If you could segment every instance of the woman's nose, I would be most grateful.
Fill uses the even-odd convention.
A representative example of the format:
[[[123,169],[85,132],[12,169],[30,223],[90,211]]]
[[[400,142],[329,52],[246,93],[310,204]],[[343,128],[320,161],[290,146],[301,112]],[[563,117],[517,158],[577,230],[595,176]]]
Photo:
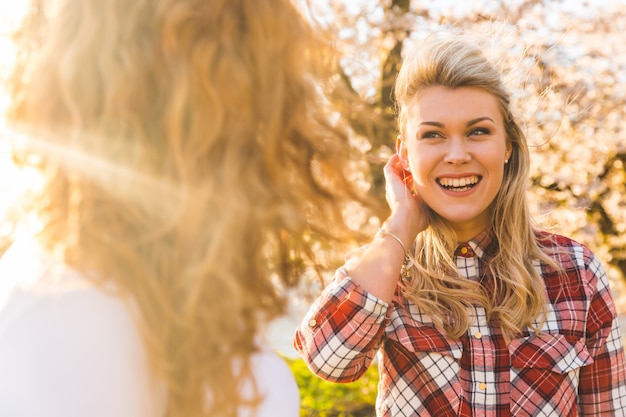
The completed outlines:
[[[465,163],[471,160],[471,156],[465,142],[464,138],[450,138],[448,142],[448,146],[444,160],[445,162],[450,164],[457,165]]]

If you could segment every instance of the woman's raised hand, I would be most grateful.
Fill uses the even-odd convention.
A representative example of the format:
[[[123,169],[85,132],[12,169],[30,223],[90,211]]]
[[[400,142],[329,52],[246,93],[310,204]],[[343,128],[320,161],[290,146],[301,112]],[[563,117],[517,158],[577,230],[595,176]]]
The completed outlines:
[[[425,229],[428,225],[427,206],[416,192],[413,185],[413,178],[410,172],[405,169],[398,154],[393,154],[384,167],[384,175],[386,182],[386,200],[391,210],[391,214],[385,223],[385,228],[401,237],[406,244],[411,244],[417,234]]]

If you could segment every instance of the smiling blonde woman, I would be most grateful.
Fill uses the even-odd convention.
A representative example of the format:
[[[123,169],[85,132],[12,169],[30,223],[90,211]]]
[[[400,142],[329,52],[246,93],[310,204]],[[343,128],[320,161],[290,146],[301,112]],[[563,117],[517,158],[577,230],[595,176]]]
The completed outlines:
[[[312,371],[324,379],[340,382],[352,382],[365,373],[378,352],[380,379],[377,406],[378,417],[419,416],[451,417],[456,416],[622,416],[626,414],[626,370],[619,326],[606,275],[598,259],[587,247],[566,237],[537,230],[530,219],[526,198],[530,158],[526,139],[510,109],[509,96],[497,70],[475,45],[457,36],[430,36],[407,57],[396,82],[400,132],[396,153],[385,166],[387,199],[392,212],[371,244],[348,260],[311,308],[296,332],[294,343]]]

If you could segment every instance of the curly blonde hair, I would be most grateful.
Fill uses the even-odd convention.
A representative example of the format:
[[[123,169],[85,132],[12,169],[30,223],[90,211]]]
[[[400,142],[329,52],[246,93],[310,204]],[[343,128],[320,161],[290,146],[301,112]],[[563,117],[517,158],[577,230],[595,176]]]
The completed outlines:
[[[346,162],[354,152],[342,127],[330,119],[319,91],[331,78],[332,51],[288,0],[59,0],[54,3],[35,2],[18,38],[22,47],[12,84],[13,104],[9,117],[14,127],[29,134],[28,150],[41,155],[47,182],[37,210],[44,226],[39,238],[50,250],[61,246],[65,261],[99,286],[116,288],[120,296],[138,307],[138,320],[156,379],[166,381],[169,417],[234,416],[241,401],[236,387],[250,377],[249,356],[256,348],[255,339],[264,323],[285,312],[285,294],[278,292],[274,276],[287,285],[296,285],[302,267],[322,262],[311,248],[315,242],[338,241],[351,236],[342,216],[343,202],[362,199],[346,176]],[[235,372],[234,362],[242,363],[241,372]]]
[[[429,210],[430,226],[417,237],[415,244],[416,265],[413,271],[413,277],[404,289],[405,295],[431,315],[436,323],[447,331],[451,337],[457,338],[466,332],[470,324],[466,308],[477,302],[486,307],[488,316],[499,321],[506,337],[512,337],[525,328],[545,320],[547,302],[543,280],[533,265],[533,260],[541,260],[559,271],[560,267],[545,250],[538,240],[527,202],[530,155],[526,137],[511,111],[510,96],[498,70],[483,54],[479,46],[455,34],[436,34],[428,37],[419,44],[403,63],[395,87],[399,129],[404,134],[409,117],[408,107],[423,90],[432,86],[442,86],[448,88],[476,87],[485,90],[497,99],[503,118],[507,139],[512,147],[512,153],[504,170],[504,177],[499,191],[491,205],[491,231],[495,237],[497,248],[488,265],[488,274],[495,278],[493,295],[487,295],[478,283],[466,280],[459,280],[453,258],[454,251],[458,244],[455,233],[447,222],[433,211]]]

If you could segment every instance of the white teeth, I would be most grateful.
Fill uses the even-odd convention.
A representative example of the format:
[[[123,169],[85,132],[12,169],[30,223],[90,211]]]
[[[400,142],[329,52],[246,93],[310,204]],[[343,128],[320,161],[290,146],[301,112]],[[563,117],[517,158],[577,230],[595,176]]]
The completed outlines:
[[[478,176],[468,176],[470,177],[458,178],[441,178],[438,180],[441,185],[445,187],[455,187],[453,188],[464,187],[476,184],[479,180]]]

